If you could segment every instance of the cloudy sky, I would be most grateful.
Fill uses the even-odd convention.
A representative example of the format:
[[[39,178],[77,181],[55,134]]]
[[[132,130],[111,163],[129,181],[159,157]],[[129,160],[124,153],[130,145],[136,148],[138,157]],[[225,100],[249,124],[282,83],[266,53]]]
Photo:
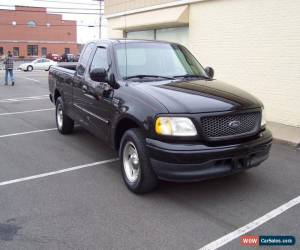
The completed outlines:
[[[100,6],[98,1],[92,0],[34,0],[0,0],[0,9],[14,9],[14,7],[6,7],[9,6],[20,5],[24,6],[47,7],[48,12],[62,14],[58,12],[72,12],[70,13],[62,13],[63,19],[68,20],[77,20],[77,39],[79,43],[84,43],[89,40],[98,39],[99,35],[99,12]],[[102,37],[106,39],[106,19],[102,23]],[[80,13],[85,13],[83,14],[77,14]]]

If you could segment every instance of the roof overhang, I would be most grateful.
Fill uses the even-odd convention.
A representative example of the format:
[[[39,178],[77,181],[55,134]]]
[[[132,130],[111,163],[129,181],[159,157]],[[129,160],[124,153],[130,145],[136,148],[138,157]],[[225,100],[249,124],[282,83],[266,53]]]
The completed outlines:
[[[122,30],[127,31],[148,29],[160,27],[160,28],[167,27],[173,27],[184,26],[188,25],[189,21],[189,7],[190,6],[186,5],[181,6],[144,12],[115,18],[111,18],[110,21],[112,25],[112,29],[117,30]]]

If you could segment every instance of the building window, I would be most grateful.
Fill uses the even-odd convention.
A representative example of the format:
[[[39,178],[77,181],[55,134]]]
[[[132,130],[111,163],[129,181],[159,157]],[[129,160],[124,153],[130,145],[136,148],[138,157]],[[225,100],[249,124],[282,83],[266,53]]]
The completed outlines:
[[[27,55],[30,56],[38,56],[38,45],[28,45],[27,48]]]
[[[189,29],[188,27],[176,27],[172,28],[167,28],[159,29],[139,31],[135,31],[129,32],[126,34],[127,38],[134,39],[158,40],[168,41],[169,42],[173,42],[181,44],[185,46],[188,46]]]
[[[65,54],[70,54],[70,48],[65,48]]]
[[[27,27],[31,28],[35,28],[37,25],[35,21],[31,20],[27,22]]]
[[[176,27],[172,28],[156,29],[156,40],[160,40],[178,43],[188,47],[189,39],[188,41],[189,33],[189,28],[187,27]]]
[[[0,47],[0,55],[1,57],[4,53],[3,47]]]
[[[19,57],[19,47],[14,47],[13,50],[13,56],[18,57]]]
[[[47,48],[46,47],[42,47],[41,49],[41,53],[44,58],[47,54]]]
[[[143,31],[136,31],[128,32],[127,34],[127,38],[132,39],[142,39],[151,40],[155,40],[155,30],[147,30]]]

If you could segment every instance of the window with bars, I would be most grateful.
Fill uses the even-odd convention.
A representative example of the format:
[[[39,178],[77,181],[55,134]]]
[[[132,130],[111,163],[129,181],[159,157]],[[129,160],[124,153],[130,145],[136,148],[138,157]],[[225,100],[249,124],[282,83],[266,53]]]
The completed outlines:
[[[27,55],[30,56],[38,56],[38,45],[28,45],[27,48]]]
[[[47,48],[46,47],[42,47],[41,50],[41,52],[42,56],[46,56],[47,54]]]
[[[19,47],[14,47],[13,50],[13,56],[18,57],[19,57]]]

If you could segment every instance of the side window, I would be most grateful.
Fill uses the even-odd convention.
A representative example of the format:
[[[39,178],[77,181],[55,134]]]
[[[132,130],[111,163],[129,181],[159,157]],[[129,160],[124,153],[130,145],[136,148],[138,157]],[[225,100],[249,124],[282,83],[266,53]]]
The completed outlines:
[[[97,49],[92,62],[90,68],[90,73],[93,69],[98,68],[105,68],[103,69],[108,70],[109,66],[108,67],[108,62],[107,49],[105,48],[100,48],[102,47],[98,48]]]
[[[84,51],[80,58],[80,62],[79,60],[77,71],[78,75],[83,75],[87,66],[88,62],[94,47],[94,44],[92,43],[90,44],[88,44],[84,50]]]

